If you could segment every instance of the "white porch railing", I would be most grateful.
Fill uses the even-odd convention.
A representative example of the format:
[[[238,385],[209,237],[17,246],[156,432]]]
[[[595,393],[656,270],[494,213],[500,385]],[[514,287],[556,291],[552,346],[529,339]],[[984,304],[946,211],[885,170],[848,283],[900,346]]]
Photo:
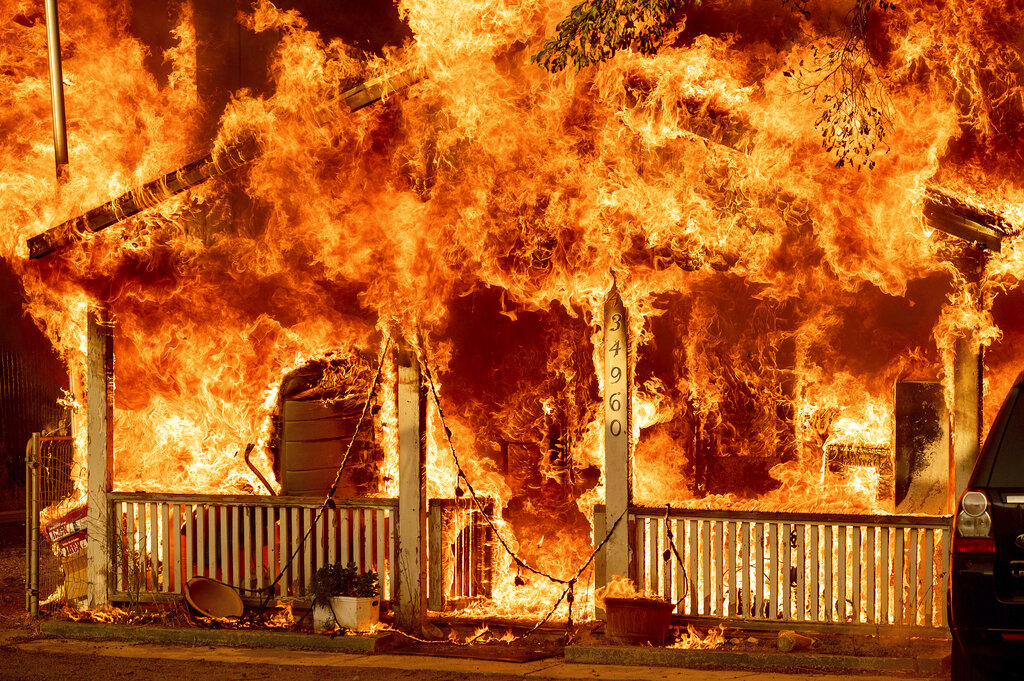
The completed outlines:
[[[395,499],[356,499],[336,500],[336,509],[327,509],[304,544],[301,538],[313,523],[320,504],[316,499],[301,497],[225,496],[168,494],[116,493],[109,494],[110,511],[109,546],[112,560],[109,583],[111,600],[144,602],[180,598],[183,584],[194,576],[207,576],[240,588],[244,597],[258,597],[283,569],[285,573],[273,590],[276,597],[304,597],[314,572],[325,563],[354,561],[361,571],[373,570],[379,573],[383,598],[390,601],[397,590],[396,550],[398,503]],[[298,549],[295,559],[288,566],[288,558]]]
[[[736,626],[778,623],[789,627],[866,629],[879,632],[946,628],[945,592],[948,581],[951,521],[950,517],[876,516],[794,513],[753,513],[718,511],[671,510],[631,507],[629,512],[630,574],[639,587],[678,603],[676,614],[690,621],[725,622]],[[595,537],[605,536],[605,509],[601,505],[595,508]],[[598,586],[606,582],[602,559],[597,566]],[[670,529],[679,558],[672,554],[668,536]]]
[[[493,534],[484,516],[469,497],[458,499],[433,499],[429,501],[428,524],[428,610],[438,611],[491,597]],[[483,505],[485,512],[494,518],[494,501],[486,500]]]

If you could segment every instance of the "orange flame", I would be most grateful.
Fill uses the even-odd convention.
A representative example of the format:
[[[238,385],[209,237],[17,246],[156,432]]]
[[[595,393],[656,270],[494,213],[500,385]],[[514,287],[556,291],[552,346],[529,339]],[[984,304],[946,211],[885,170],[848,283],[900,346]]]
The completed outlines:
[[[86,308],[100,302],[117,317],[114,489],[206,493],[264,493],[240,454],[253,442],[255,466],[273,478],[278,398],[286,375],[328,355],[374,355],[385,332],[421,339],[466,479],[500,510],[494,523],[516,556],[561,579],[570,578],[593,550],[593,506],[604,501],[602,304],[614,285],[629,313],[634,502],[751,509],[885,512],[874,469],[829,472],[824,460],[831,445],[893,448],[893,385],[897,380],[941,379],[951,402],[956,338],[987,348],[986,424],[1020,368],[1023,191],[1018,183],[1024,112],[1016,34],[1024,15],[1004,3],[949,0],[939,13],[918,0],[871,12],[867,44],[893,108],[886,153],[872,152],[873,171],[838,167],[814,123],[822,111],[800,91],[795,64],[811,74],[827,35],[838,27],[834,3],[812,1],[806,18],[767,5],[694,7],[669,44],[652,56],[625,50],[600,66],[552,77],[528,60],[568,8],[564,2],[402,0],[399,10],[414,38],[371,57],[317,29],[315,20],[261,0],[238,18],[240,32],[274,43],[269,94],[239,89],[223,112],[202,110],[198,6],[181,2],[163,59],[170,74],[163,82],[146,70],[146,45],[128,31],[118,8],[68,0],[62,20],[72,174],[59,193],[53,180],[42,19],[16,3],[0,11],[0,126],[5,132],[0,175],[0,255],[26,287],[25,307],[67,362],[78,456],[78,505],[84,498]],[[27,261],[25,239],[209,151],[209,115],[220,116],[212,142],[215,153],[252,138],[263,152],[242,170],[207,182],[42,261]],[[972,270],[960,244],[922,219],[925,191],[934,187],[977,207],[999,212],[1011,227],[1001,249]],[[543,615],[565,588],[542,577],[520,574],[512,556],[494,547],[491,602],[472,604],[470,612]],[[395,360],[386,356],[374,430],[380,496],[398,494]],[[448,500],[461,484],[436,404],[427,404],[428,495]],[[349,87],[408,67],[427,75],[401,94],[351,114],[339,98]],[[577,600],[590,606],[592,587],[581,585]]]

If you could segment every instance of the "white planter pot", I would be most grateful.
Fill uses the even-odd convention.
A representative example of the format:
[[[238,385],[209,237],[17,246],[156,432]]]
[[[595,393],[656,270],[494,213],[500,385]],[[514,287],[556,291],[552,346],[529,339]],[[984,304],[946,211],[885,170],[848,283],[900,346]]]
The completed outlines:
[[[370,631],[379,621],[380,597],[349,597],[339,596],[331,598],[331,607],[314,606],[313,613],[314,631],[323,632],[334,625],[336,615],[338,627],[361,632]]]

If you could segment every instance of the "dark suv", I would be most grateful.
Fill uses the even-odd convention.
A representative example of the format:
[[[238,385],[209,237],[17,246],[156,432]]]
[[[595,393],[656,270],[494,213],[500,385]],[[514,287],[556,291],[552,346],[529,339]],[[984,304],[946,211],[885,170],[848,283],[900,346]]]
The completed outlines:
[[[1024,377],[1023,373],[1008,394],[985,441],[967,487],[959,502],[954,522],[949,600],[950,624],[953,636],[952,657],[952,681],[995,679],[1004,679],[1024,671]]]

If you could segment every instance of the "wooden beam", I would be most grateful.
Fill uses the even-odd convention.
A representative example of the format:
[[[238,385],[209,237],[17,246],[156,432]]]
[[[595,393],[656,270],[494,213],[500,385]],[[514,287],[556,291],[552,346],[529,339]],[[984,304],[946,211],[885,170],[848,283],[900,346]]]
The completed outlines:
[[[924,218],[930,227],[967,241],[979,249],[997,252],[1001,250],[1001,240],[1006,235],[1008,223],[999,216],[971,206],[935,188],[927,188],[924,200]]]
[[[980,450],[982,389],[982,352],[980,344],[972,335],[959,336],[954,342],[953,391],[953,457],[951,475],[953,479],[951,507],[965,490]]]
[[[396,623],[402,630],[415,634],[421,633],[426,619],[426,549],[427,529],[426,525],[425,424],[425,402],[418,358],[415,352],[406,345],[398,350],[398,385],[397,394],[398,408],[399,472],[398,585]]]
[[[442,611],[445,602],[442,553],[442,537],[443,533],[441,500],[434,499],[429,502],[429,581],[429,592],[428,609],[432,611]]]
[[[604,306],[604,332],[605,482],[606,495],[605,512],[605,527],[609,529],[615,527],[605,547],[604,567],[607,579],[617,575],[628,576],[630,568],[628,518],[623,518],[616,528],[615,522],[626,512],[631,501],[631,460],[629,443],[630,429],[630,404],[627,315],[617,290],[613,289]],[[594,537],[595,544],[599,544],[604,537]]]
[[[211,153],[155,180],[127,192],[110,201],[28,239],[29,257],[35,259],[42,258],[62,248],[80,241],[87,235],[103,230],[204,182],[210,178],[222,175],[256,158],[262,151],[254,139],[248,138],[229,145],[220,155]],[[414,69],[407,69],[393,76],[372,79],[344,92],[339,101],[352,112],[378,101],[422,79],[421,71]],[[339,102],[333,102],[316,112],[315,119],[321,126],[332,116]]]
[[[112,379],[113,359],[112,327],[107,311],[90,307],[87,322],[87,365],[86,369],[87,411],[87,498],[88,512],[86,520],[87,530],[87,557],[88,607],[93,608],[104,605],[109,597],[107,580],[113,536],[109,533],[109,504],[108,495],[111,489],[112,475],[113,420],[112,416],[113,402]]]
[[[244,164],[256,157],[259,150],[255,142],[251,140],[232,146],[216,157],[209,154],[178,169],[156,180],[149,182],[87,212],[28,239],[29,255],[30,259],[37,259],[50,254],[57,250],[82,240],[86,234],[97,232],[122,221],[175,195],[204,182],[212,177],[223,174]]]
[[[923,215],[929,227],[964,240],[980,249],[999,252],[1001,246],[1001,240],[1007,234],[1009,223],[999,215],[968,204],[935,187],[925,188]],[[698,102],[679,102],[691,114],[683,122],[691,134],[708,144],[726,148],[744,155],[750,155],[755,130],[727,113],[705,110]],[[643,100],[637,97],[637,104]]]

